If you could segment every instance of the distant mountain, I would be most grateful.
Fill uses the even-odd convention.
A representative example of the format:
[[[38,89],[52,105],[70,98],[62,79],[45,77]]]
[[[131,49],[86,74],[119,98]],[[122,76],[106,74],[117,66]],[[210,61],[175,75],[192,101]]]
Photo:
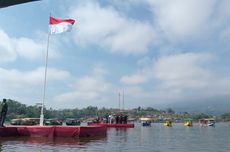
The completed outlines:
[[[163,105],[162,108],[165,109],[170,107],[171,108],[175,111],[177,112],[181,112],[198,113],[205,113],[215,115],[220,115],[224,113],[230,112],[230,100],[228,101],[226,100],[216,101],[208,100],[210,101],[194,102],[178,102],[171,104]]]

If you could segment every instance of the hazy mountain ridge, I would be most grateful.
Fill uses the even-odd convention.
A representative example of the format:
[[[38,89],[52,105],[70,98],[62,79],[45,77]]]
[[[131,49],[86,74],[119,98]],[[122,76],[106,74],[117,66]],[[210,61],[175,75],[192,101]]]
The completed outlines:
[[[191,102],[186,103],[184,102],[180,102],[172,104],[167,105],[167,107],[165,105],[165,108],[167,108],[169,107],[176,111],[177,112],[181,112],[198,113],[205,113],[215,115],[221,115],[221,114],[230,112],[230,101],[206,101],[202,102],[195,102],[191,103]]]

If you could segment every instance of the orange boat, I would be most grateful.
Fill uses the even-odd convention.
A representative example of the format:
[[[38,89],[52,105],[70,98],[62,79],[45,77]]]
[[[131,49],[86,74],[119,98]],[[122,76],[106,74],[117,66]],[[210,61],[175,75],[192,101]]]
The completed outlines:
[[[17,136],[21,136],[40,137],[89,137],[102,136],[106,136],[106,132],[107,132],[106,126],[100,125],[96,125],[98,126],[12,126],[0,127],[0,137]]]

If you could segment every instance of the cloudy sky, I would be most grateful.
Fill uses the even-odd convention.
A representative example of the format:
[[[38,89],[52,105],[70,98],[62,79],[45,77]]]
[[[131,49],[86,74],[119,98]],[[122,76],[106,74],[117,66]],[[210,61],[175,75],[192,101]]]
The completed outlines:
[[[214,99],[230,99],[230,19],[230,0],[125,0],[83,0],[43,0],[36,2],[28,3],[0,9],[0,98],[12,99],[28,105],[34,105],[42,101],[44,76],[45,57],[47,42],[48,20],[50,14],[55,17],[64,19],[69,18],[75,19],[76,23],[71,32],[51,36],[49,51],[47,88],[45,106],[55,108],[81,108],[90,106],[118,108],[118,93],[125,91],[125,108],[154,106],[153,107],[181,102],[190,103],[208,101]]]

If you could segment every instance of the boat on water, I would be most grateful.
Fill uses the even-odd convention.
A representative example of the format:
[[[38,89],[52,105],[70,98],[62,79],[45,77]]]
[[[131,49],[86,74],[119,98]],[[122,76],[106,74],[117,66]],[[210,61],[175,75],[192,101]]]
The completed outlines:
[[[40,121],[40,118],[19,118],[17,119],[12,119],[10,122],[11,125],[29,125],[27,126],[39,125]],[[44,125],[48,126],[49,125],[62,125],[62,121],[55,118],[51,119],[44,119]]]
[[[30,126],[34,125],[38,125],[40,121],[40,118],[19,118],[15,119],[12,119],[10,122],[11,125],[26,125]]]
[[[45,119],[44,121],[44,125],[48,126],[49,125],[63,125],[63,122],[61,120],[55,119]]]
[[[151,118],[143,117],[139,119],[143,127],[144,126],[151,126],[152,119]]]
[[[186,118],[188,119],[184,119],[184,126],[191,127],[193,126],[193,122],[191,118]]]
[[[215,119],[211,118],[207,118],[209,119],[200,119],[199,122],[200,126],[208,127],[209,126],[215,127]]]
[[[172,127],[172,120],[170,119],[165,119],[163,125],[165,127]]]
[[[69,126],[79,126],[81,124],[80,120],[72,118],[67,118],[65,121],[66,125]]]

